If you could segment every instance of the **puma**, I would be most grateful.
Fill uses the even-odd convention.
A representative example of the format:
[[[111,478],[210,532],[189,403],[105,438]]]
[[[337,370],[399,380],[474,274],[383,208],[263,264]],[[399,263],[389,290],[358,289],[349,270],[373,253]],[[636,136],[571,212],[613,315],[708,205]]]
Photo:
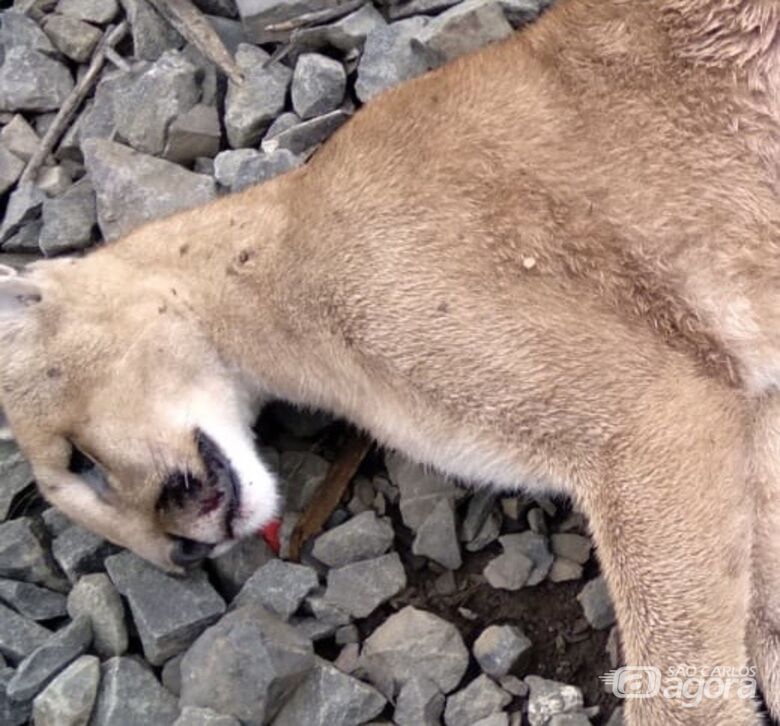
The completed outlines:
[[[250,426],[263,399],[277,398],[338,413],[415,460],[484,486],[562,492],[588,514],[622,631],[627,663],[668,670],[686,664],[713,669],[756,665],[769,710],[780,717],[780,24],[778,0],[563,0],[534,25],[513,37],[386,93],[362,109],[301,169],[213,203],[148,224],[83,258],[48,261],[0,278],[0,398],[14,436],[30,461],[44,496],[74,520],[165,568],[176,569],[257,530],[277,509],[276,483],[256,454]],[[629,725],[760,723],[758,705],[732,691],[691,708],[662,696],[626,701]],[[69,465],[75,449],[97,465],[90,476],[75,473]]]

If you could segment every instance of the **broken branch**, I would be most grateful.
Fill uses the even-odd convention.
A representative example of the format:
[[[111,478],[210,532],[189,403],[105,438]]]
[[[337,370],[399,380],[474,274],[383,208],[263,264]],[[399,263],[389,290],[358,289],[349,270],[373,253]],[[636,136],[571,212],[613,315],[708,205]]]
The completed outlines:
[[[49,155],[69,124],[72,116],[79,108],[97,79],[107,57],[107,51],[119,42],[128,31],[128,21],[122,21],[118,26],[108,29],[104,34],[93,55],[90,65],[82,78],[74,88],[57,113],[52,123],[43,138],[39,147],[30,159],[20,179],[20,184],[33,181],[37,173],[44,161]]]
[[[299,560],[304,545],[309,539],[319,533],[341,500],[350,482],[372,446],[372,441],[363,434],[354,434],[349,439],[330,468],[325,478],[316,491],[310,502],[296,524],[291,536],[289,550],[289,558],[295,561]]]
[[[243,81],[243,75],[231,53],[227,49],[219,36],[202,13],[187,0],[150,0],[153,5],[169,24],[198,49],[202,54],[216,66],[234,83],[240,85]]]

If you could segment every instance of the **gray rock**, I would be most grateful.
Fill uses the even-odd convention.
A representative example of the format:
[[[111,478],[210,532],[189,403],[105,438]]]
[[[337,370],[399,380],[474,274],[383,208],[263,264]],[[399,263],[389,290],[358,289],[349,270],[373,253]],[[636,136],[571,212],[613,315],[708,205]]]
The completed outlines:
[[[591,722],[585,713],[579,712],[572,713],[556,714],[547,722],[547,726],[591,726]]]
[[[445,697],[438,687],[436,683],[424,677],[415,677],[406,681],[401,688],[397,697],[393,720],[399,726],[439,726],[444,709]]]
[[[228,599],[232,600],[248,580],[257,570],[275,557],[273,552],[263,539],[252,537],[241,540],[225,553],[211,560],[212,565],[221,593]]]
[[[267,26],[290,20],[304,14],[320,11],[338,6],[342,0],[237,0],[237,7],[244,27],[252,43],[264,43],[286,37],[287,34],[274,33],[266,30]]]
[[[67,611],[71,618],[75,619],[81,616],[87,617],[91,623],[95,651],[103,658],[121,655],[128,649],[128,635],[124,617],[124,609],[120,596],[108,577],[103,572],[80,577],[67,597]]]
[[[496,712],[473,723],[473,726],[509,726],[510,723],[508,714],[504,712]]]
[[[349,614],[325,598],[323,593],[310,596],[305,602],[309,610],[317,620],[337,627],[349,624],[351,621]]]
[[[153,665],[161,665],[169,658],[184,650],[212,623],[225,611],[225,603],[209,582],[204,571],[193,571],[184,576],[171,576],[128,551],[107,558],[105,563],[109,576],[117,589],[127,600],[140,637],[146,659]]]
[[[4,726],[21,726],[29,723],[31,715],[32,705],[29,701],[25,702],[19,702],[15,701],[8,696],[6,692],[7,685],[14,673],[13,669],[8,667],[0,667],[0,723]]]
[[[127,657],[114,657],[103,663],[101,669],[101,680],[98,695],[89,726],[170,726],[176,719],[179,711],[175,697],[162,687],[151,671],[136,659]]]
[[[45,17],[43,24],[43,29],[52,42],[63,55],[78,63],[83,63],[90,59],[93,52],[102,35],[101,31],[88,23],[67,15],[52,14]]]
[[[502,518],[496,511],[492,511],[488,515],[481,527],[473,539],[466,544],[466,549],[471,552],[480,551],[495,541],[499,537],[502,524]]]
[[[149,154],[161,154],[165,147],[167,130],[174,120],[194,107],[200,98],[200,89],[198,81],[198,69],[181,52],[165,52],[157,61],[134,76],[134,80],[124,94],[114,97],[114,121],[116,130],[120,139],[137,150]]]
[[[26,162],[35,154],[40,145],[41,139],[34,129],[21,114],[15,114],[11,120],[4,126],[0,132],[0,142],[12,153],[20,159]]]
[[[176,721],[173,726],[241,726],[240,722],[231,716],[219,714],[211,709],[195,707],[185,707]]]
[[[513,591],[518,590],[526,584],[530,575],[534,568],[534,563],[527,557],[520,552],[510,551],[502,554],[490,561],[483,570],[483,574],[488,582],[493,588]]]
[[[307,451],[284,451],[280,459],[280,473],[286,496],[286,510],[295,511],[302,511],[307,505],[313,495],[324,479],[330,467],[329,463],[323,458]]]
[[[463,542],[471,542],[476,539],[495,508],[495,504],[498,497],[497,492],[489,487],[482,487],[475,492],[469,501],[465,516],[461,528],[460,537]]]
[[[287,621],[303,601],[319,584],[316,571],[309,567],[284,561],[279,559],[272,559],[250,577],[235,599],[235,606],[254,605],[262,606]]]
[[[214,157],[219,151],[221,132],[217,109],[212,106],[198,104],[176,117],[168,129],[166,146],[164,154],[165,158],[180,163],[189,163],[200,157]]]
[[[336,631],[334,639],[337,645],[343,645],[351,643],[358,643],[360,639],[360,634],[356,625],[352,624],[348,625],[345,625],[341,627]]]
[[[96,698],[100,676],[100,661],[96,656],[84,655],[78,658],[58,675],[51,682],[33,701],[33,719],[36,726],[87,726]]]
[[[623,711],[622,707],[617,707],[612,713],[606,725],[607,726],[624,726],[624,722]]]
[[[314,657],[311,643],[293,628],[262,608],[247,606],[230,613],[200,636],[183,658],[181,669],[182,677],[181,705],[208,707],[220,713],[231,714],[247,726],[258,726],[270,722],[293,691],[304,679],[314,664]]]
[[[548,579],[552,582],[563,582],[581,579],[583,575],[583,569],[582,565],[562,557],[556,557],[548,574]]]
[[[458,685],[468,666],[469,654],[456,627],[450,623],[431,613],[408,606],[390,617],[371,634],[364,644],[360,664],[372,682],[388,697],[392,697],[408,679],[424,677],[432,680],[443,693],[449,693]]]
[[[63,166],[54,166],[52,167],[44,167],[37,172],[35,182],[39,189],[44,192],[47,196],[52,197],[62,195],[72,184],[72,178],[68,170]]]
[[[500,686],[506,691],[512,695],[522,698],[526,698],[529,691],[528,685],[526,683],[515,676],[511,675],[507,675],[499,678],[498,681]]]
[[[510,703],[513,698],[492,681],[488,676],[483,674],[479,676],[465,688],[450,696],[447,700],[444,716],[445,726],[471,726],[476,722],[502,709]]]
[[[38,149],[41,143],[41,137],[37,134],[35,130],[20,113],[16,113],[10,121],[5,125],[0,133],[0,142],[13,154],[18,157],[23,161],[28,161]]]
[[[412,40],[422,31],[429,21],[423,17],[414,17],[384,26],[380,26],[371,31],[366,38],[363,52],[358,66],[355,92],[361,101],[366,102],[379,93],[423,73],[428,70],[428,61],[420,48],[412,46]]]
[[[431,66],[439,66],[456,58],[479,49],[490,43],[509,37],[514,32],[497,0],[465,0],[432,19],[414,38],[412,44],[422,48]]]
[[[44,535],[43,528],[30,518],[24,517],[6,522],[0,525],[0,576],[38,584],[61,592],[68,588],[57,570],[42,542]]]
[[[121,108],[121,100],[131,89],[137,76],[145,66],[140,65],[128,72],[120,71],[108,71],[104,73],[95,90],[94,99],[90,106],[88,102],[85,110],[74,125],[77,130],[77,143],[82,146],[89,139],[98,138],[114,140],[117,134],[115,121],[116,109]],[[75,146],[76,139],[68,137],[68,133],[61,143]]]
[[[290,619],[290,624],[305,638],[315,642],[328,638],[334,635],[338,628],[334,625],[321,621],[311,617],[294,617]]]
[[[66,599],[64,595],[29,583],[6,579],[0,579],[0,601],[12,607],[24,617],[34,620],[47,620],[66,615]]]
[[[575,562],[583,566],[589,560],[592,544],[589,538],[577,534],[569,533],[559,533],[551,535],[551,547],[554,554]]]
[[[85,162],[97,194],[98,221],[102,232],[107,240],[116,239],[143,223],[188,208],[204,204],[216,197],[216,187],[212,178],[190,172],[175,164],[142,154],[122,145],[99,139],[90,139],[83,144]]]
[[[74,83],[69,70],[62,64],[48,56],[35,50],[23,47],[14,47],[6,52],[4,63],[0,67],[0,111],[49,111],[58,109],[73,89]]]
[[[285,149],[295,154],[303,154],[327,139],[342,125],[350,118],[350,114],[342,110],[337,110],[330,113],[310,119],[278,133],[271,137],[263,140],[262,149],[267,153],[273,153],[279,150]]]
[[[583,697],[580,688],[532,675],[524,679],[529,688],[528,713],[529,726],[546,726],[551,718],[557,714],[581,710],[583,706]]]
[[[505,676],[523,656],[528,654],[533,646],[530,639],[525,636],[519,628],[509,625],[487,627],[474,642],[473,651],[475,658],[484,672],[495,678]]]
[[[586,584],[576,598],[582,607],[584,616],[593,629],[607,629],[615,623],[616,619],[614,608],[608,588],[603,576],[599,576]]]
[[[33,482],[32,472],[29,464],[13,442],[7,441],[0,441],[0,520],[5,520],[9,513],[11,505],[15,497]]]
[[[289,129],[301,123],[300,117],[296,114],[292,112],[284,112],[275,119],[269,127],[264,137],[264,141],[269,140],[280,133]],[[292,430],[286,425],[289,420],[295,421],[295,414],[290,414],[278,413],[280,411],[289,411],[289,407],[279,406],[277,410],[277,416],[284,427],[294,435],[299,438],[311,438],[314,434],[305,433],[309,429],[304,426],[303,429],[304,433],[295,430]],[[300,412],[299,418],[305,416],[305,412]]]
[[[40,219],[37,219],[24,224],[6,239],[2,246],[3,251],[7,253],[34,254],[38,253],[38,239],[42,223]]]
[[[26,48],[49,55],[55,55],[55,50],[50,41],[34,20],[23,13],[15,10],[6,10],[0,14],[0,46],[6,53],[13,48]]]
[[[18,186],[11,194],[0,231],[0,243],[7,248],[10,240],[32,222],[36,221],[40,216],[45,194],[33,184],[25,183]]]
[[[51,631],[23,617],[0,603],[0,654],[6,658],[13,664],[19,663],[37,648],[45,643],[51,635]]]
[[[427,557],[447,568],[453,570],[457,569],[463,564],[457,534],[457,529],[452,499],[442,498],[418,528],[412,547],[413,554]]]
[[[357,726],[365,723],[378,716],[385,706],[386,700],[376,689],[340,671],[327,661],[317,658],[312,669],[274,719],[273,726],[298,726],[305,723],[309,726]]]
[[[400,495],[400,510],[404,523],[411,529],[416,532],[425,520],[436,507],[442,498],[450,499],[454,502],[465,496],[466,492],[456,487],[450,480],[434,471],[429,470],[406,459],[399,454],[392,454],[386,458],[387,469],[391,480],[398,488]]]
[[[181,653],[167,661],[164,665],[161,672],[161,679],[163,686],[178,697],[181,692],[181,662],[186,653]]]
[[[80,19],[85,21],[103,25],[108,23],[115,18],[119,10],[119,6],[117,0],[59,0],[55,10],[59,13]]]
[[[135,57],[142,60],[155,61],[166,51],[179,48],[184,44],[184,40],[157,12],[147,0],[120,0],[130,24]]]
[[[542,10],[549,6],[552,0],[499,0],[501,6],[505,16],[511,25],[515,28],[519,27],[536,19]]]
[[[346,71],[341,63],[324,55],[313,53],[306,53],[298,57],[292,78],[291,95],[294,110],[304,120],[336,110],[342,103],[346,89]]]
[[[50,256],[87,247],[93,242],[95,229],[97,225],[97,217],[95,192],[89,180],[85,178],[79,181],[58,197],[45,199],[42,206],[42,214],[43,226],[40,233],[39,242],[42,251],[46,256]]]
[[[217,181],[223,186],[227,188],[232,188],[235,182],[238,171],[242,163],[248,160],[262,158],[263,154],[255,149],[245,148],[240,149],[230,150],[223,151],[216,155],[214,162],[214,175]]]
[[[0,144],[0,194],[3,194],[16,183],[25,167],[25,163],[6,148],[6,146]]]
[[[46,530],[50,537],[54,538],[58,536],[73,525],[72,521],[67,518],[61,511],[53,507],[49,507],[41,515]]]
[[[329,571],[327,589],[325,595],[327,601],[356,618],[366,617],[380,605],[403,590],[407,583],[406,575],[398,554],[394,552],[371,560],[365,560],[347,565]]]
[[[548,547],[547,539],[542,535],[529,531],[502,536],[499,540],[506,553],[518,553],[524,555],[533,562],[533,568],[525,585],[530,586],[537,585],[545,579],[552,565],[554,558]]]
[[[270,56],[259,48],[246,44],[240,44],[235,59],[244,74],[244,82],[240,87],[229,81],[225,102],[225,114],[224,121],[229,144],[234,148],[252,146],[259,141],[272,120],[283,111],[288,87],[292,76],[290,69],[277,62],[267,64]]]
[[[226,17],[220,17],[213,14],[206,15],[209,23],[220,38],[225,46],[231,53],[235,55],[239,45],[243,43],[251,43],[251,40],[246,33],[240,21],[231,19]]]
[[[83,575],[103,570],[103,564],[106,557],[117,551],[117,547],[93,532],[84,529],[74,524],[55,538],[52,544],[52,553],[56,561],[65,573],[71,583],[74,583]]]
[[[387,519],[379,519],[372,510],[357,515],[346,522],[323,533],[315,541],[312,552],[313,556],[329,567],[340,567],[362,560],[375,558],[385,553],[391,547],[394,537],[394,529]]]
[[[286,149],[280,149],[269,154],[264,153],[256,157],[244,160],[239,166],[235,176],[232,191],[237,192],[263,182],[288,171],[302,164],[302,159]]]
[[[367,36],[376,29],[386,25],[385,19],[372,4],[367,4],[352,13],[331,24],[317,27],[299,29],[295,34],[295,46],[301,48],[315,50],[329,46],[347,53],[362,47]]]
[[[65,627],[55,632],[42,644],[22,660],[7,687],[8,696],[17,701],[25,701],[30,700],[43,690],[57,675],[75,660],[86,652],[92,641],[92,634],[90,622],[85,616],[72,621]]]
[[[334,662],[334,666],[344,673],[351,674],[356,672],[359,667],[359,655],[360,647],[358,643],[351,643],[344,646],[341,650],[338,656]]]

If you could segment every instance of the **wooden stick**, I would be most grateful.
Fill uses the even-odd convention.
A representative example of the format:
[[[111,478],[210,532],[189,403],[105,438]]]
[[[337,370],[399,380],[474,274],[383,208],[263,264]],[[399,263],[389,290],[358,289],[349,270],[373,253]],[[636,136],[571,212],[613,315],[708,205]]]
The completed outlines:
[[[294,30],[302,27],[326,23],[332,20],[338,19],[362,7],[366,2],[366,0],[349,0],[335,7],[303,14],[289,20],[267,26],[263,29],[269,32],[282,32]]]
[[[316,491],[309,504],[297,522],[290,539],[289,556],[290,560],[299,561],[304,544],[313,536],[319,533],[341,500],[350,482],[372,446],[372,440],[361,434],[354,434],[349,439],[330,468],[325,478]]]
[[[128,29],[128,21],[122,21],[118,26],[109,28],[104,34],[93,55],[90,65],[82,78],[59,109],[52,123],[43,138],[40,145],[29,161],[18,183],[23,184],[33,181],[40,167],[52,151],[62,135],[66,130],[72,116],[79,108],[97,79],[106,59],[106,51],[111,48],[123,38]]]
[[[150,0],[153,5],[168,22],[176,30],[188,41],[192,43],[204,56],[213,63],[233,82],[238,85],[243,84],[243,75],[231,53],[227,49],[219,36],[202,13],[188,0]]]

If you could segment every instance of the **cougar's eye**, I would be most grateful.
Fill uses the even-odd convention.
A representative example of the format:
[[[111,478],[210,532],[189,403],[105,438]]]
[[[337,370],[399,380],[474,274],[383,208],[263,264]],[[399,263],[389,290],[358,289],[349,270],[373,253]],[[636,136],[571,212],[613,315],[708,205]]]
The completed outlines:
[[[84,453],[85,452],[70,441],[71,449],[71,454],[68,467],[68,471],[72,474],[78,475],[95,493],[95,494],[105,501],[110,491],[110,487],[104,469],[96,459]]]
[[[94,468],[95,464],[91,458],[90,458],[80,449],[71,442],[71,454],[68,467],[68,471],[73,474],[83,474],[93,468]]]

